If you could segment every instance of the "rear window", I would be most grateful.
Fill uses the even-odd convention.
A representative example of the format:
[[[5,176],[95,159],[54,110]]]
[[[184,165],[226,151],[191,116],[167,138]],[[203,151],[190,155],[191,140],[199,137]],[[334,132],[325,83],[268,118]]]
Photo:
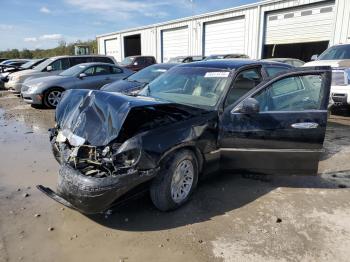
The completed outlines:
[[[92,58],[93,62],[97,62],[108,63],[114,64],[113,60],[111,58],[107,57],[94,57]]]
[[[280,67],[266,67],[265,69],[269,77],[273,77],[278,74],[282,72],[288,71],[289,69],[290,68]]]

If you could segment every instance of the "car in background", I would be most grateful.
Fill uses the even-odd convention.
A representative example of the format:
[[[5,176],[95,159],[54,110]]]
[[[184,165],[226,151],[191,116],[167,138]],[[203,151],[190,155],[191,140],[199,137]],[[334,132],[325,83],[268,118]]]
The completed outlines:
[[[206,58],[203,56],[180,56],[172,58],[167,62],[170,63],[186,63],[202,61],[202,60]]]
[[[64,91],[71,89],[88,89],[95,90],[99,89],[104,85],[117,80],[125,78],[133,73],[131,70],[114,65],[115,64],[99,63],[85,63],[74,66],[54,76],[50,76],[28,80],[24,82],[21,92],[21,96],[26,103],[37,105],[43,105],[49,108],[55,108],[61,98]]]
[[[9,60],[6,60],[0,63],[0,73],[3,73],[8,71],[14,68],[20,67],[21,66],[26,63],[30,61],[29,59],[13,59]]]
[[[126,57],[120,64],[122,66],[129,69],[134,71],[138,71],[149,66],[157,63],[155,57],[151,56],[128,56],[130,57]]]
[[[332,75],[331,96],[333,103],[332,109],[343,108],[350,111],[350,44],[341,44],[330,47],[326,50],[320,55],[313,55],[312,58],[313,61],[304,64],[304,66],[332,66]]]
[[[2,63],[4,61],[9,60],[6,58],[0,58],[0,63]]]
[[[117,64],[117,63],[113,57],[106,56],[102,55],[86,55],[82,56],[60,56],[49,58],[32,69],[13,73],[9,78],[9,82],[5,83],[5,88],[10,90],[16,93],[20,93],[23,84],[26,79],[32,79],[47,76],[53,75],[57,75],[61,72],[69,68],[78,64],[90,62],[97,62]]]
[[[39,64],[47,59],[48,58],[42,58],[40,59],[32,59],[27,62],[23,64],[18,67],[9,68],[6,72],[0,74],[0,80],[2,80],[4,82],[8,82],[8,76],[12,73],[29,69],[32,69]]]
[[[102,91],[113,92],[118,92],[126,94],[131,94],[135,95],[141,89],[146,85],[170,69],[179,64],[165,63],[163,64],[158,64],[152,65],[137,72],[133,74],[122,80],[117,81],[106,85],[101,88]]]
[[[54,156],[61,165],[59,175],[57,193],[42,185],[37,186],[40,190],[60,203],[87,214],[103,212],[122,197],[141,186],[150,186],[150,195],[155,206],[162,211],[172,210],[184,204],[195,190],[200,175],[221,169],[281,175],[286,174],[316,174],[326,128],[328,96],[330,81],[330,68],[308,68],[296,69],[284,64],[272,62],[235,59],[237,60],[219,60],[182,64],[172,68],[149,84],[136,96],[128,96],[124,94],[84,90],[67,90],[56,109],[56,126],[51,131],[50,140]],[[275,68],[284,71],[270,79],[271,72],[276,72]]]
[[[298,59],[292,58],[266,58],[268,59],[264,59],[262,60],[269,61],[274,61],[283,63],[296,67],[300,67],[304,65],[306,63],[303,61]]]
[[[250,57],[244,54],[223,54],[219,55],[212,55],[208,56],[203,60],[205,61],[219,59],[233,59],[238,58],[245,59],[249,59]]]

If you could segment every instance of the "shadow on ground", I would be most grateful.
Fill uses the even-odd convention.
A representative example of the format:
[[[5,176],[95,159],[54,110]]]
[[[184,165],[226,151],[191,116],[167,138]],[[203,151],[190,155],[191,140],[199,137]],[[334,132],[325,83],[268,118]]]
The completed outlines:
[[[128,202],[121,207],[114,209],[112,214],[108,216],[101,215],[89,217],[94,221],[108,228],[129,231],[151,231],[166,230],[210,220],[213,218],[242,207],[258,199],[279,187],[306,188],[318,188],[344,190],[339,187],[345,187],[350,186],[350,171],[348,172],[329,174],[324,174],[320,176],[305,177],[292,176],[270,177],[255,175],[244,176],[229,174],[223,174],[211,177],[201,182],[190,202],[179,209],[171,212],[161,212],[155,209],[147,193],[137,199]],[[344,178],[348,184],[344,186]]]

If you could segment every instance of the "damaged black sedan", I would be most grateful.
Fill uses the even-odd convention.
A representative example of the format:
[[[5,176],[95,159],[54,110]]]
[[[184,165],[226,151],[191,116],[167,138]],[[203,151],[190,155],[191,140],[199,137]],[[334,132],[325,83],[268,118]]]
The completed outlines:
[[[56,110],[56,127],[51,130],[51,142],[54,155],[61,165],[58,183],[57,193],[43,186],[37,187],[58,202],[87,214],[102,212],[140,186],[147,185],[152,201],[157,208],[164,211],[175,209],[187,201],[195,189],[201,175],[220,169],[225,170],[266,174],[316,174],[320,154],[322,150],[327,121],[327,108],[329,96],[331,75],[330,68],[294,68],[278,63],[249,60],[226,60],[201,62],[181,65],[173,68],[149,84],[136,96],[127,96],[122,94],[85,90],[70,90],[65,93]]]

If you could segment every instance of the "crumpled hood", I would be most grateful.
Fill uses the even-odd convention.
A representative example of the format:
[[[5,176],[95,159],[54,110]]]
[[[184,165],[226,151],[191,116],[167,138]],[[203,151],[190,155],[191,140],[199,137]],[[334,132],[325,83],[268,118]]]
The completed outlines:
[[[127,116],[132,109],[140,107],[171,104],[168,102],[146,97],[132,97],[120,94],[93,90],[76,89],[66,91],[56,109],[56,121],[60,130],[65,131],[79,137],[84,138],[87,143],[96,146],[105,146],[113,140],[117,138],[120,131]]]
[[[343,60],[318,60],[310,62],[304,64],[303,67],[316,66],[330,66],[334,68],[341,67],[350,67],[350,59],[345,59]]]

